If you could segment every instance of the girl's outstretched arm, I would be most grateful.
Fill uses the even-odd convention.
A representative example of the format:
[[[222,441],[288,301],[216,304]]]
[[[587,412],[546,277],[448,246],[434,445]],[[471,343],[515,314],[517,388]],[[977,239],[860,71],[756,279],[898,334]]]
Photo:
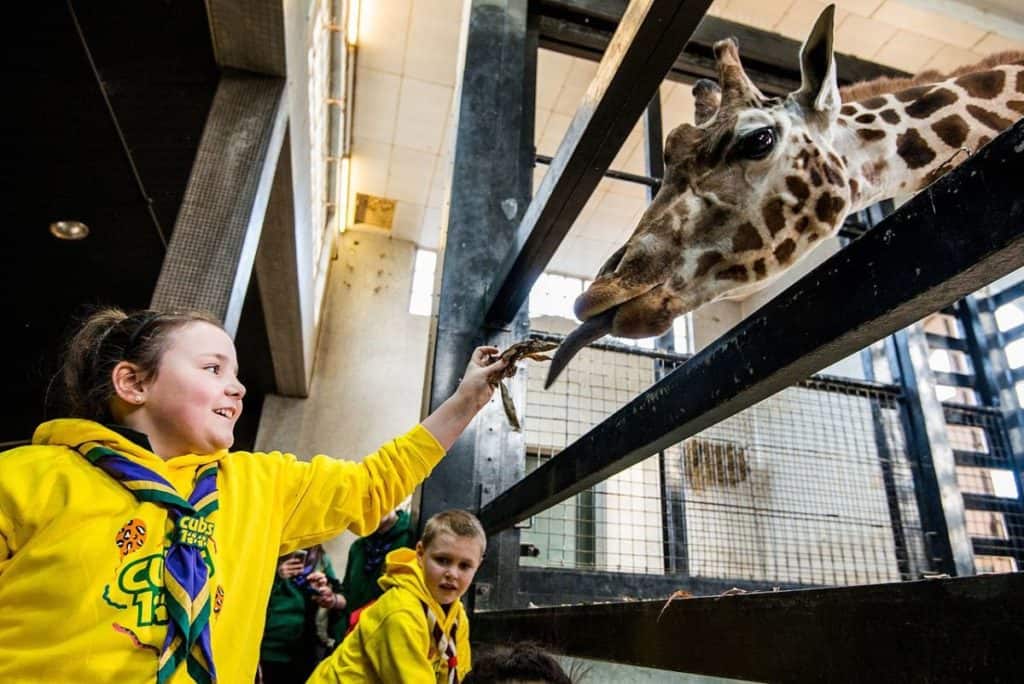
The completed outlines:
[[[455,392],[431,414],[422,421],[422,425],[436,438],[443,448],[447,451],[479,411],[491,398],[496,382],[507,362],[499,358],[492,362],[491,358],[498,354],[498,348],[491,346],[476,347],[473,353],[464,376]]]

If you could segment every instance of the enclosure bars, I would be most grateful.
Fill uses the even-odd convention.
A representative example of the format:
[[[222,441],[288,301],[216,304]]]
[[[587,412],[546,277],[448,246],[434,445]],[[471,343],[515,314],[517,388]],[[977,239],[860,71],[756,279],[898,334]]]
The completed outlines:
[[[1015,198],[1017,188],[1013,179],[1024,170],[1024,122],[1019,122],[959,168],[919,194],[866,235],[839,252],[681,367],[482,509],[480,516],[489,530],[500,530],[555,504],[783,388],[1024,265],[1024,207]],[[964,197],[976,200],[965,207]]]

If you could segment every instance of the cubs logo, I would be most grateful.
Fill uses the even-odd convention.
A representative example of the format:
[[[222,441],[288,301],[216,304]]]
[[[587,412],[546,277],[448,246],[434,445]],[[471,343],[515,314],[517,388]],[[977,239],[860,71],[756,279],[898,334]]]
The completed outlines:
[[[121,528],[117,533],[115,543],[119,550],[122,559],[132,552],[141,549],[145,542],[147,537],[147,531],[145,522],[139,519],[132,519]]]

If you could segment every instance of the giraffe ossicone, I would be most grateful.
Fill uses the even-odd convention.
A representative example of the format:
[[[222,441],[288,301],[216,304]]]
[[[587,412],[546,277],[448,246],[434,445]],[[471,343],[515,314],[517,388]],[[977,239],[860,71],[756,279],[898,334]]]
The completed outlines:
[[[674,319],[712,300],[746,295],[761,289],[836,232],[848,214],[879,201],[923,188],[959,163],[1024,115],[1024,53],[1000,53],[944,77],[933,72],[911,79],[882,79],[839,90],[833,49],[834,6],[830,5],[820,15],[800,51],[801,88],[785,97],[766,97],[744,73],[736,43],[731,38],[714,44],[719,83],[703,80],[694,84],[695,125],[684,123],[670,132],[665,141],[665,176],[660,189],[627,242],[607,260],[587,290],[575,302],[575,313],[582,323],[566,338],[554,356],[545,385],[549,387],[579,349],[607,334],[633,338],[658,336],[669,330]]]

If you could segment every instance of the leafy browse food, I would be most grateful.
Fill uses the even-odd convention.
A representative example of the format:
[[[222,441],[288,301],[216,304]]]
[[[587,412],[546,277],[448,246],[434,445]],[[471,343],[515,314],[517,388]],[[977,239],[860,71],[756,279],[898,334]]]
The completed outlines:
[[[558,347],[559,343],[534,339],[528,339],[511,345],[501,353],[500,358],[508,362],[505,368],[499,373],[490,378],[490,384],[499,388],[505,413],[510,425],[514,431],[521,431],[521,426],[509,389],[503,380],[514,376],[517,371],[516,363],[525,358],[539,361],[548,361],[552,358],[542,352],[550,351]]]

